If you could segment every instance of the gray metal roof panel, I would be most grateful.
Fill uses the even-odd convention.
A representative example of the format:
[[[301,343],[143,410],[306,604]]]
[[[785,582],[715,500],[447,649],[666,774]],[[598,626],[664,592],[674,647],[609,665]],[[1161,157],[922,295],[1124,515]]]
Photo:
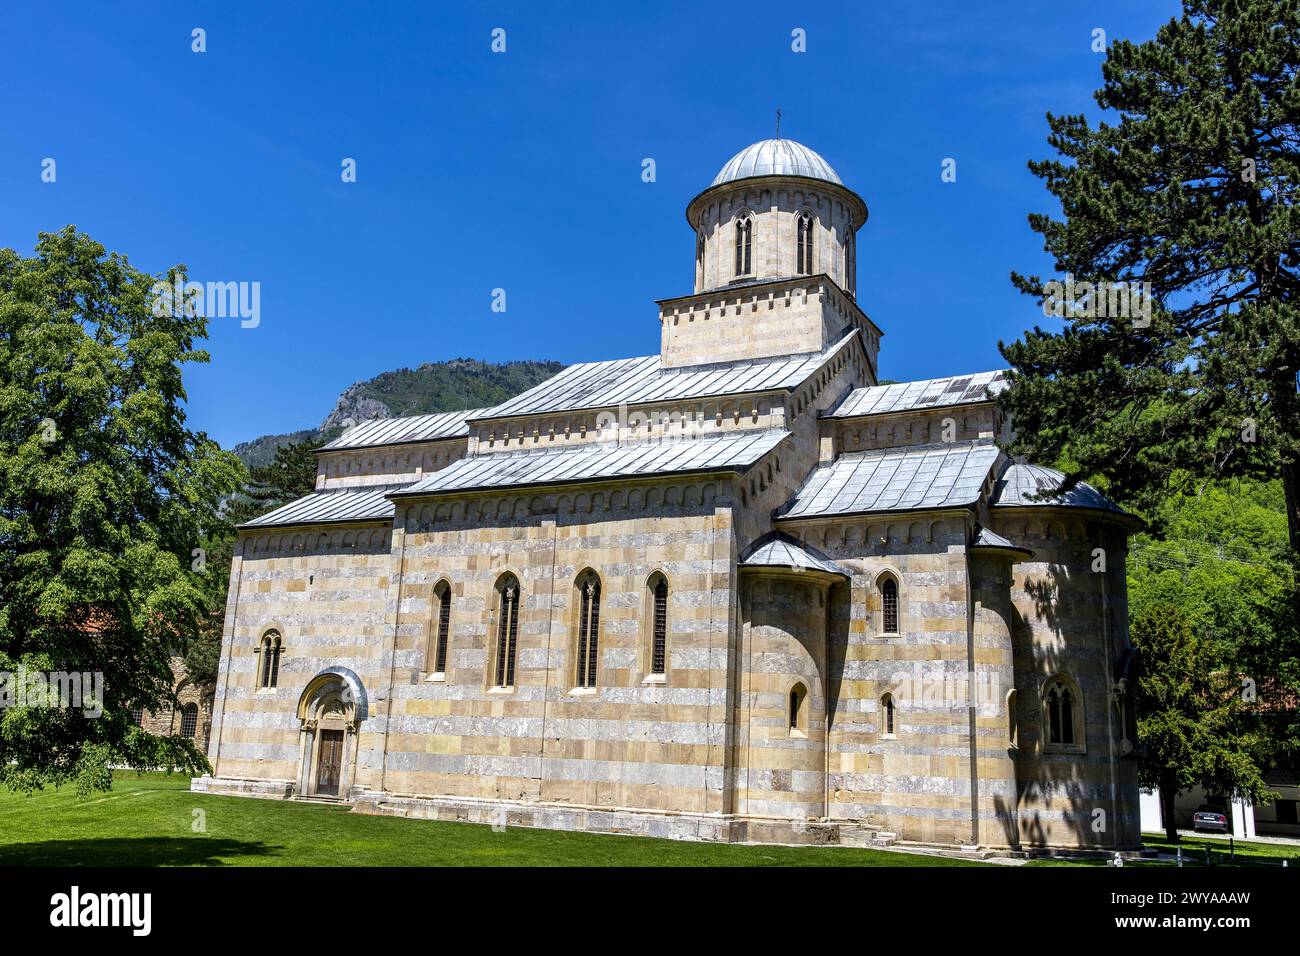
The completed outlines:
[[[858,335],[855,329],[822,352],[772,358],[682,367],[664,367],[659,356],[571,365],[552,378],[499,405],[472,416],[476,420],[727,395],[798,387]]]
[[[540,451],[491,453],[462,459],[414,484],[393,493],[404,495],[433,494],[516,486],[598,480],[645,475],[748,468],[777,446],[789,433],[782,429],[738,433],[704,439],[634,442],[623,444],[606,443]]]
[[[860,388],[853,390],[827,418],[843,418],[983,402],[1007,387],[1007,370],[997,370],[949,377]]]
[[[467,420],[485,411],[484,408],[388,419],[376,419],[356,425],[318,450],[325,451],[437,440],[468,436]]]
[[[845,569],[817,551],[780,533],[771,533],[758,540],[741,560],[741,565],[749,567],[773,567],[820,571],[850,577]]]
[[[361,489],[338,489],[314,492],[242,524],[240,528],[255,528],[273,526],[387,519],[391,518],[394,512],[392,503],[386,496],[405,485],[366,486]]]
[[[992,443],[959,442],[942,444],[898,447],[843,455],[833,462],[815,469],[792,500],[780,510],[779,516],[787,518],[966,506],[978,500],[983,484],[1000,453]]]
[[[993,499],[994,506],[1005,507],[1048,505],[1085,508],[1125,514],[1122,509],[1091,485],[1081,481],[1065,494],[1057,493],[1064,480],[1062,472],[1039,465],[1011,463],[998,480]]]

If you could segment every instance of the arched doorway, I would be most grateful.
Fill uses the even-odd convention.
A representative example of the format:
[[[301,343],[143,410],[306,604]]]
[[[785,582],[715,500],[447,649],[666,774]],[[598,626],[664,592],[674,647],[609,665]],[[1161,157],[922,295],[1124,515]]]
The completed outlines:
[[[358,677],[347,668],[331,668],[316,675],[305,688],[298,705],[298,716],[301,721],[301,760],[297,791],[301,795],[346,799],[352,788],[357,750],[357,731],[366,714],[365,693]]]

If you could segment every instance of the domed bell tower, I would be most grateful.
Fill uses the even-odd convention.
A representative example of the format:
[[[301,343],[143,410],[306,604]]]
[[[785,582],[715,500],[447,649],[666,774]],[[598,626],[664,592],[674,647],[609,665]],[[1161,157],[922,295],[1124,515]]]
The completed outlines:
[[[726,163],[710,185],[689,203],[685,215],[695,234],[695,278],[693,295],[659,301],[662,330],[661,358],[665,367],[820,352],[859,326],[874,370],[880,332],[856,304],[856,231],[867,221],[868,209],[859,195],[847,187],[820,154],[790,139],[768,139],[745,148]]]

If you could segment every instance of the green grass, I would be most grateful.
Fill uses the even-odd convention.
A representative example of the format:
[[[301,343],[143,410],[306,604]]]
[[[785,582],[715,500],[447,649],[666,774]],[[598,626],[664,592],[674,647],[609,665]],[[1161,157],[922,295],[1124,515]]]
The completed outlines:
[[[320,805],[189,793],[188,778],[126,772],[115,774],[113,791],[79,800],[71,789],[42,791],[30,796],[0,790],[0,865],[111,866],[690,866],[941,866],[982,865],[969,861],[854,848],[727,845],[515,828],[495,833],[489,826],[350,814],[346,809]],[[204,811],[206,832],[193,832],[194,810]]]

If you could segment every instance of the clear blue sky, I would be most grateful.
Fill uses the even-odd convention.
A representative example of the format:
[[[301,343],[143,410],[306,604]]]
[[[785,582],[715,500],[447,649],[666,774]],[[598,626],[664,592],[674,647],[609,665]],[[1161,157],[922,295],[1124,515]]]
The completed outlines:
[[[618,4],[599,14],[594,4],[270,3],[7,3],[0,43],[5,105],[0,152],[0,245],[30,252],[38,232],[73,223],[150,273],[183,261],[195,280],[261,282],[261,325],[245,330],[236,319],[213,320],[210,363],[187,374],[190,422],[224,444],[319,424],[342,388],[385,370],[449,358],[592,360],[655,353],[659,343],[654,299],[691,292],[694,248],[682,210],[735,151],[772,134],[774,108],[783,108],[783,134],[818,150],[868,203],[871,217],[859,236],[859,302],[884,331],[881,374],[899,380],[1000,367],[996,343],[1043,319],[1009,284],[1008,271],[1048,268],[1025,214],[1053,208],[1025,160],[1047,156],[1045,112],[1094,114],[1102,55],[1092,52],[1092,31],[1145,40],[1179,8],[1172,0],[794,4],[787,2]],[[506,288],[508,312],[491,312],[491,289]],[[341,182],[342,158],[357,159],[358,182]],[[57,183],[41,183],[43,158],[57,159]],[[190,52],[194,27],[207,30],[207,53]],[[489,50],[494,27],[506,29],[507,53]],[[957,159],[957,183],[940,181],[945,157]],[[806,30],[807,53],[791,52],[791,30]],[[657,161],[657,182],[640,180],[644,157]]]

